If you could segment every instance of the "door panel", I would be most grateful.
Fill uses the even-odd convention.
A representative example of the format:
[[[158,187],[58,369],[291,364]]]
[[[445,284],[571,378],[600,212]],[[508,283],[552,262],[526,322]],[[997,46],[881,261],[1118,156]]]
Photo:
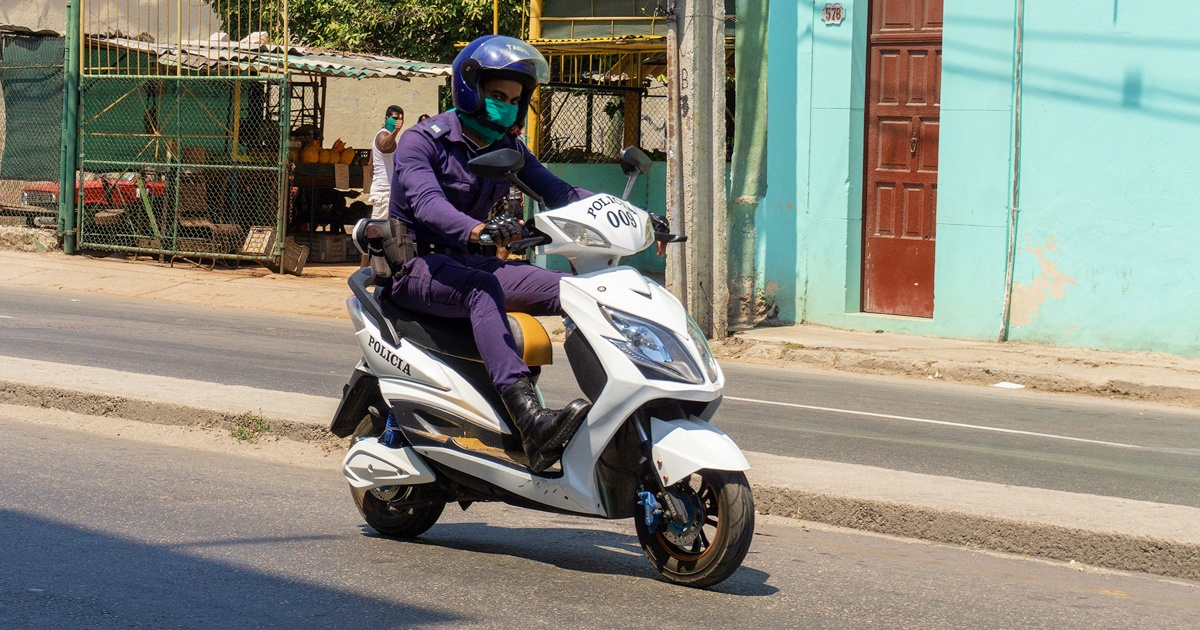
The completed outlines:
[[[909,161],[909,145],[911,122],[911,118],[899,119],[880,119],[878,125],[878,140],[879,153],[877,169],[889,171],[907,172]]]
[[[940,104],[942,0],[871,0],[871,34],[869,38],[866,137],[862,311],[922,317],[933,316],[937,172]]]

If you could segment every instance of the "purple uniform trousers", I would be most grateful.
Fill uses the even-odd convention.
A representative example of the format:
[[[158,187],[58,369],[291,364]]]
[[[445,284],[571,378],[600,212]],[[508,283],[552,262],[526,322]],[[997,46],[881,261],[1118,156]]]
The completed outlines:
[[[390,300],[409,310],[441,317],[470,319],[480,357],[498,391],[502,392],[531,373],[516,351],[515,342],[507,324],[507,310],[535,315],[561,314],[559,298],[559,279],[570,274],[548,270],[525,262],[505,262],[494,256],[465,254],[459,255],[428,254],[408,261],[404,275],[393,284]]]

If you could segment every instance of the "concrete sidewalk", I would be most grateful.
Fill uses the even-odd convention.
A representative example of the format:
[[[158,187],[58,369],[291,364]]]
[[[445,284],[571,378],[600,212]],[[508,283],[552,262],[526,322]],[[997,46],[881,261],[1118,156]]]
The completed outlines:
[[[1013,486],[760,453],[746,453],[753,469],[748,471],[758,511],[875,532],[1134,571],[1200,580],[1200,508]],[[14,357],[0,357],[0,404],[60,409],[80,414],[186,426],[233,426],[243,414],[251,413],[265,420],[271,435],[333,446],[336,441],[326,430],[338,403],[337,399],[148,375],[134,375],[110,369],[70,366]],[[70,371],[69,387],[60,377]]]
[[[1156,353],[1125,353],[1012,343],[943,339],[913,335],[836,330],[808,324],[740,331],[727,340],[711,344],[720,359],[868,373],[902,375],[990,385],[1008,383],[1042,391],[1078,393],[1200,407],[1200,360]],[[145,257],[133,263],[125,255],[102,258],[46,253],[0,251],[0,286],[84,292],[345,319],[346,277],[358,267],[350,265],[309,265],[301,277],[274,274],[256,264],[210,270],[183,263],[172,267]],[[561,340],[562,327],[557,318],[542,318],[552,337]]]

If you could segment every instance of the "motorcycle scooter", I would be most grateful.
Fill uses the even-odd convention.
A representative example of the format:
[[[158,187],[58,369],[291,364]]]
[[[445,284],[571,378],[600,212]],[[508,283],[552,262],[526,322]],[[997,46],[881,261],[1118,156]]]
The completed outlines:
[[[541,211],[525,226],[528,237],[509,245],[512,251],[535,246],[538,253],[565,255],[575,274],[560,281],[566,335],[564,349],[580,389],[592,404],[584,423],[567,444],[559,463],[540,473],[532,473],[505,408],[480,361],[468,320],[445,320],[409,311],[372,293],[370,268],[357,271],[348,281],[353,294],[346,302],[363,356],[346,387],[330,429],[336,436],[354,438],[342,466],[356,504],[366,523],[381,534],[403,538],[416,537],[434,525],[447,503],[456,502],[465,510],[475,501],[498,501],[527,508],[610,519],[633,518],[638,538],[649,561],[669,582],[694,587],[709,587],[729,577],[744,561],[754,530],[754,503],[744,472],[750,465],[733,441],[709,422],[722,399],[724,376],[699,328],[672,294],[634,269],[617,263],[658,241],[684,240],[668,233],[666,221],[626,202],[638,174],[648,172],[651,160],[633,146],[622,153],[622,166],[629,178],[623,198],[601,193],[552,211],[515,175],[523,165],[523,155],[511,149],[495,151],[471,160],[470,167],[478,176],[508,179],[537,202]],[[535,318],[514,312],[508,318],[520,352],[536,378],[552,358],[549,336]],[[365,219],[354,229],[355,241],[366,254]]]

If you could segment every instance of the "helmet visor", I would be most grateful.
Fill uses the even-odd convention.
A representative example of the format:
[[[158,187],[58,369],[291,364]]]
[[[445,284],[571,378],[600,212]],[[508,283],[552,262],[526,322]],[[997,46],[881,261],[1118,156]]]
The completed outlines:
[[[503,38],[509,41],[498,43],[488,42],[475,51],[471,56],[479,62],[481,70],[502,70],[516,72],[529,75],[539,84],[548,83],[550,76],[549,68],[545,59],[539,51],[524,42],[510,38]]]

